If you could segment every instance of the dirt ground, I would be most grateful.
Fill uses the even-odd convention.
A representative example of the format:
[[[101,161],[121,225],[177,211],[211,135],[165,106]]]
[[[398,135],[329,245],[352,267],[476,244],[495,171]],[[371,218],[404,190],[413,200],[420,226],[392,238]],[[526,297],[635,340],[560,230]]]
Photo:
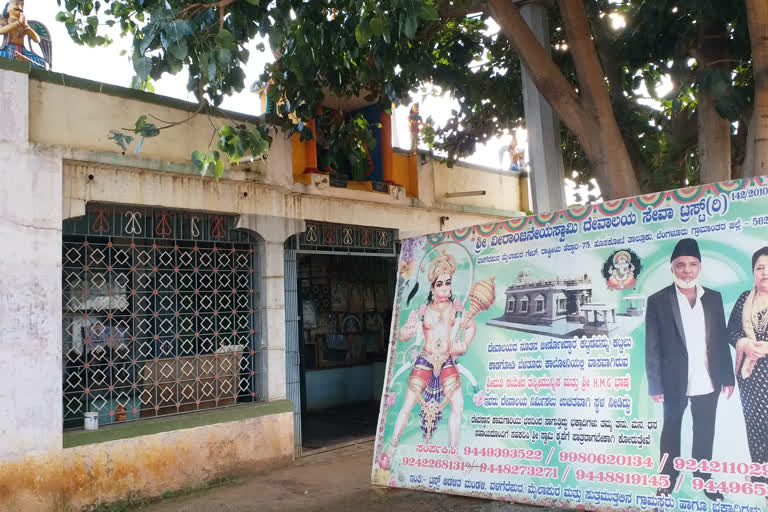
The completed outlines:
[[[370,476],[373,446],[373,441],[297,459],[292,465],[242,479],[238,483],[163,501],[135,509],[144,512],[179,512],[304,511],[335,511],[354,510],[364,512],[404,511],[429,512],[435,511],[480,512],[545,512],[550,509],[509,504],[463,497],[399,489],[381,488],[370,484]]]

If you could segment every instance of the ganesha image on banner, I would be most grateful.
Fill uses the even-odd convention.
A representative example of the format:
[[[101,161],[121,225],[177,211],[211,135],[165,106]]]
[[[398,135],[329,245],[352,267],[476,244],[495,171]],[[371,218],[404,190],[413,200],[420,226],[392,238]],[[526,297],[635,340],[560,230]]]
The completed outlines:
[[[603,266],[602,273],[606,281],[607,287],[612,290],[624,290],[633,289],[636,285],[638,276],[642,268],[639,257],[630,249],[623,249],[615,252],[607,259]]]
[[[428,267],[424,270],[430,286],[425,303],[411,313],[403,326],[397,331],[396,340],[402,342],[416,341],[405,352],[402,365],[395,373],[389,385],[410,369],[404,401],[396,419],[392,436],[386,450],[380,455],[379,466],[386,470],[393,460],[402,434],[417,403],[420,407],[419,417],[421,433],[425,443],[429,443],[442,420],[444,408],[450,406],[448,421],[449,444],[453,453],[458,453],[459,436],[464,403],[462,388],[462,374],[476,386],[475,378],[457,362],[457,358],[465,354],[469,348],[476,334],[475,315],[490,308],[495,299],[494,277],[475,283],[469,291],[469,311],[465,310],[463,302],[454,292],[454,277],[457,272],[457,262],[455,257],[444,249],[433,251],[434,257]],[[412,350],[416,351],[415,360],[409,361],[407,356]]]

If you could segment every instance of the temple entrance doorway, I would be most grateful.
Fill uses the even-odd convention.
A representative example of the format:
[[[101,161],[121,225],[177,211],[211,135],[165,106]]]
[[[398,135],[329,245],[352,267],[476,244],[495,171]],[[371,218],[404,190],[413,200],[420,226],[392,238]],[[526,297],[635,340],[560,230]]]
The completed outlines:
[[[396,277],[396,258],[395,233],[389,230],[330,224],[308,224],[305,232],[295,238],[295,282],[287,283],[290,272],[286,272],[286,319],[288,324],[292,306],[296,309],[297,324],[286,330],[287,350],[291,342],[290,338],[294,330],[296,353],[292,356],[287,353],[287,381],[289,398],[300,403],[295,409],[295,431],[297,456],[374,437],[383,385]],[[292,357],[298,365],[295,372],[298,382],[291,382]],[[348,250],[343,251],[332,243],[336,239]],[[295,293],[295,306],[290,305],[291,293]],[[326,243],[324,247],[317,244],[318,239]]]

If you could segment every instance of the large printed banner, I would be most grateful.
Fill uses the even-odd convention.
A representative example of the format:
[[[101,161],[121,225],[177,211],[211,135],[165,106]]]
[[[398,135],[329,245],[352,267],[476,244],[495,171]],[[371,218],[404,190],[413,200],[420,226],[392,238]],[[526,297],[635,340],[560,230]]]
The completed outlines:
[[[768,492],[768,357],[768,203],[768,179],[756,178],[648,195],[406,240],[401,253],[389,353],[371,479],[378,484],[545,505],[596,510],[670,510],[755,512],[766,509]]]

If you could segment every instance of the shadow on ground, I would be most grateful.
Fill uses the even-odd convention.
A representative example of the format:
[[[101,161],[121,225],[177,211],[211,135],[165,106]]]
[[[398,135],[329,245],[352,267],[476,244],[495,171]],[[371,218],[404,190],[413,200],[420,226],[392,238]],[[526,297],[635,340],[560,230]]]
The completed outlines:
[[[368,442],[297,459],[292,465],[244,478],[239,485],[217,488],[132,509],[147,512],[204,512],[278,511],[282,512],[299,511],[338,511],[353,510],[363,512],[390,512],[394,511],[425,512],[443,511],[448,512],[546,512],[550,509],[417,491],[377,487],[370,484],[373,443]]]

